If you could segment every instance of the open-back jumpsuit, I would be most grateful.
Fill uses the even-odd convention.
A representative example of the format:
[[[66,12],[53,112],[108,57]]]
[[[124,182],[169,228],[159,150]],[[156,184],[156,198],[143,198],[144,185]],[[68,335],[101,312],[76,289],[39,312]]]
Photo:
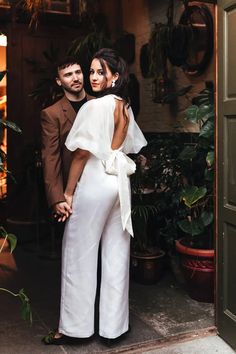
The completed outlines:
[[[111,145],[114,132],[114,113],[117,96],[108,95],[88,102],[80,110],[66,141],[66,145],[69,150],[73,151],[79,148],[90,151],[90,155],[76,188],[72,206],[73,212],[66,224],[63,240],[62,253],[62,276],[59,332],[69,336],[82,338],[89,337],[94,333],[94,309],[97,281],[98,248],[101,240],[101,279],[99,313],[99,335],[108,338],[116,338],[128,330],[129,312],[128,306],[129,284],[129,267],[130,235],[132,231],[130,204],[130,188],[129,175],[135,172],[135,163],[125,155],[129,153],[136,153],[147,143],[135,121],[131,110],[129,107],[129,125],[127,135],[121,148],[117,150],[112,150]]]

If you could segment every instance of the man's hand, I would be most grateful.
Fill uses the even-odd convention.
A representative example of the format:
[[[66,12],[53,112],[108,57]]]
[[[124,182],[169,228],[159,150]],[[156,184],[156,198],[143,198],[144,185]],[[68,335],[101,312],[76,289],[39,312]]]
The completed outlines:
[[[56,218],[58,222],[63,222],[72,214],[72,210],[70,205],[65,201],[66,202],[62,202],[56,203],[53,207],[53,214],[55,218]]]

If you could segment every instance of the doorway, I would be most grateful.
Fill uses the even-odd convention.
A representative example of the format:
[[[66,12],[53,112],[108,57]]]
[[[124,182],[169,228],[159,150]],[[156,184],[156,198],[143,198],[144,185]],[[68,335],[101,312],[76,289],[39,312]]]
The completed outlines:
[[[4,34],[0,34],[0,119],[6,120],[7,114],[7,95],[6,91],[7,83],[6,75],[5,74],[7,65],[6,60],[7,38]],[[6,172],[7,166],[5,158],[4,160],[4,155],[7,151],[7,141],[6,130],[1,127],[0,134],[1,155],[0,178],[0,199],[2,199],[6,196],[7,190],[7,179]]]

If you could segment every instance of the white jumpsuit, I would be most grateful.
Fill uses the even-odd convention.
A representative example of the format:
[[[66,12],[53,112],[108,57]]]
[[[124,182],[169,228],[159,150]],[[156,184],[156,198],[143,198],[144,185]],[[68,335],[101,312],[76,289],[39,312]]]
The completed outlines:
[[[73,151],[79,148],[90,151],[90,155],[76,188],[73,200],[73,213],[67,221],[63,238],[62,257],[62,276],[59,332],[68,336],[84,338],[89,337],[94,334],[94,309],[97,281],[97,267],[99,243],[101,239],[101,280],[99,314],[99,335],[108,338],[116,338],[128,330],[129,312],[128,306],[129,284],[129,266],[130,234],[133,235],[131,220],[129,175],[135,172],[135,163],[125,155],[129,153],[136,153],[146,144],[146,140],[134,120],[132,111],[129,107],[129,125],[127,135],[122,147],[118,150],[112,150],[111,146],[114,130],[114,118],[115,100],[120,98],[111,94],[103,97],[87,102],[80,110],[66,141],[66,145],[69,150]]]

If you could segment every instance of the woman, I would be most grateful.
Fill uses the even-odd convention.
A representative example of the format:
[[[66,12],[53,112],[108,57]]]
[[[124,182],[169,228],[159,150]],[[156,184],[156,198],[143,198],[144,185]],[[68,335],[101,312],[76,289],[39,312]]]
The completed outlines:
[[[134,120],[132,111],[128,104],[128,76],[126,63],[113,50],[104,48],[95,54],[92,61],[90,71],[90,81],[93,91],[99,93],[99,98],[87,102],[80,110],[66,141],[66,147],[74,153],[65,194],[66,201],[72,208],[72,215],[61,215],[61,221],[68,217],[63,239],[61,305],[59,329],[43,339],[46,344],[62,344],[71,337],[78,338],[90,338],[94,333],[94,309],[97,275],[98,248],[101,240],[101,275],[99,317],[99,335],[104,338],[115,339],[128,331],[129,325],[128,297],[129,287],[129,261],[130,237],[133,233],[131,219],[129,175],[135,172],[135,163],[125,155],[131,153],[137,153],[146,144],[146,140]]]

